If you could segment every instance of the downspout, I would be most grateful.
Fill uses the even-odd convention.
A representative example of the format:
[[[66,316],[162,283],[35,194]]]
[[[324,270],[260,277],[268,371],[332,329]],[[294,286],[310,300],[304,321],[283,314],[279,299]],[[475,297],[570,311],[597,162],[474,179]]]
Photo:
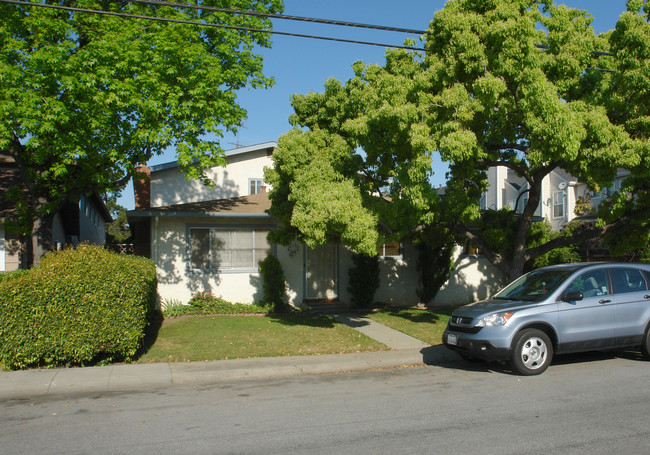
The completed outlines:
[[[154,217],[153,232],[152,234],[153,238],[153,250],[152,259],[157,267],[158,263],[158,242],[159,220],[159,216],[155,216],[157,217]]]

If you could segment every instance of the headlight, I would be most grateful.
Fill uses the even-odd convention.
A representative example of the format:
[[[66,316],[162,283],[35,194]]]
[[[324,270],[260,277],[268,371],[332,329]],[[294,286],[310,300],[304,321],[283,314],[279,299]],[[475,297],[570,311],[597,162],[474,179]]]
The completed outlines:
[[[476,325],[478,327],[488,327],[501,326],[506,324],[506,323],[511,317],[515,313],[511,312],[506,312],[504,313],[494,313],[484,317],[480,319]]]

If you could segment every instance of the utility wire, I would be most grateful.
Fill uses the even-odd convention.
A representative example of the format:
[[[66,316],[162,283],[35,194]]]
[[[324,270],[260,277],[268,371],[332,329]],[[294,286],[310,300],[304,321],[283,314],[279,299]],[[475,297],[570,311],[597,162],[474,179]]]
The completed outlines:
[[[422,35],[427,34],[428,31],[387,26],[376,25],[352,22],[335,20],[314,18],[301,16],[296,16],[233,9],[210,6],[171,2],[160,0],[127,0],[133,3],[137,3],[185,8],[221,12],[232,14],[236,14],[265,17],[284,20],[308,22],[321,24],[342,26],[347,27],[353,27],[404,33]]]
[[[212,24],[208,23],[158,17],[123,13],[101,10],[88,9],[75,7],[27,2],[18,0],[0,0],[0,3],[4,3],[63,10],[74,12],[80,12],[129,18],[150,20],[199,26],[219,28],[277,35],[315,39],[322,40],[364,45],[420,51],[424,51],[424,49],[410,46],[363,41],[314,35],[284,32],[273,30],[253,28],[220,24]],[[184,7],[189,5],[182,4]]]
[[[129,18],[133,18],[201,26],[255,32],[268,34],[339,42],[364,45],[420,51],[425,51],[425,49],[408,46],[346,39],[263,29],[190,21],[107,11],[29,2],[17,0],[0,0],[0,3],[4,3],[64,10],[75,12],[81,12]],[[222,12],[233,14],[251,15],[295,21],[300,21],[341,26],[363,28],[387,31],[425,35],[430,32],[421,30],[409,29],[351,22],[267,13],[249,11],[164,1],[165,0],[127,0],[131,3],[137,3]],[[592,51],[593,56],[615,56],[612,52]],[[549,47],[540,44],[535,46],[543,50]],[[611,72],[611,70],[592,68],[598,71]]]

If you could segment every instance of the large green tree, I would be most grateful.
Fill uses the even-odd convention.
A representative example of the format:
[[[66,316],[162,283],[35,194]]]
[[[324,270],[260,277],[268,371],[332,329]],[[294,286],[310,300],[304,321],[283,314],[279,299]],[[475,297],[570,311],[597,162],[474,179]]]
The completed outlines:
[[[261,16],[234,14],[206,9],[212,6],[259,12],[280,13],[283,7],[281,0],[178,0],[204,9],[164,6],[149,2],[103,0],[73,0],[67,1],[33,0],[38,3],[204,23],[235,28],[215,27],[102,15],[92,13],[4,3],[0,4],[0,151],[13,157],[19,169],[20,184],[3,196],[15,201],[22,212],[12,227],[33,240],[35,260],[51,248],[52,217],[61,204],[92,191],[104,192],[121,188],[135,173],[138,162],[143,164],[169,147],[175,147],[181,170],[191,178],[207,181],[203,169],[226,162],[217,140],[227,131],[235,131],[246,116],[245,110],[237,104],[237,90],[245,87],[266,88],[274,81],[262,73],[262,57],[255,53],[257,46],[270,47],[269,33],[253,31],[271,29],[271,21]]]
[[[344,83],[328,79],[324,92],[293,96],[294,115],[290,118],[296,128],[281,138],[268,179],[272,186],[273,213],[285,222],[285,229],[277,233],[279,241],[297,237],[312,245],[328,241],[342,241],[358,251],[373,255],[376,244],[388,238],[411,236],[432,227],[447,227],[450,233],[473,241],[509,279],[521,274],[527,261],[557,248],[581,240],[626,232],[626,239],[636,239],[636,247],[648,241],[648,183],[650,179],[649,125],[650,43],[647,2],[631,2],[614,31],[597,37],[590,25],[591,17],[587,12],[554,5],[551,1],[521,0],[448,0],[444,9],[436,13],[425,38],[425,53],[388,50],[385,66],[354,64],[355,77]],[[530,228],[541,197],[542,180],[557,167],[566,170],[595,189],[610,186],[619,167],[634,173],[597,221],[584,224],[542,244],[529,242]],[[487,186],[487,168],[504,165],[526,180],[528,201],[521,215],[498,211],[480,222],[479,198]],[[431,184],[432,161],[437,154],[451,165],[445,198],[441,200]]]

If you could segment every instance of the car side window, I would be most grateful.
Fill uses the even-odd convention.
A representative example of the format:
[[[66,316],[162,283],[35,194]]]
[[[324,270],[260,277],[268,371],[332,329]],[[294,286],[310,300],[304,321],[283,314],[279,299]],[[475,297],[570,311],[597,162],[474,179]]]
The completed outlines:
[[[610,271],[614,289],[614,293],[618,294],[634,292],[640,291],[644,291],[648,289],[648,283],[643,273],[637,269],[625,268],[612,268]]]
[[[567,288],[566,292],[578,291],[582,293],[584,298],[606,295],[609,294],[607,280],[607,276],[605,270],[593,270],[585,273],[577,277]]]

